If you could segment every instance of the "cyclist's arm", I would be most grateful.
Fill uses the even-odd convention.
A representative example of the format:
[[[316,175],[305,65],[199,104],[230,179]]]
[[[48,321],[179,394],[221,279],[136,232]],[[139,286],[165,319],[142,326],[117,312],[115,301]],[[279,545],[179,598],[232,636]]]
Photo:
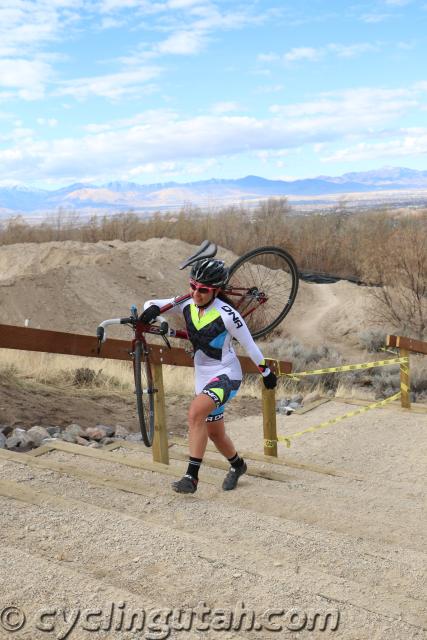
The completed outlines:
[[[145,302],[143,308],[145,310],[149,307],[153,305],[157,305],[160,309],[165,306],[169,304],[173,304],[176,298],[168,298],[166,299],[151,299]],[[161,316],[172,315],[181,315],[183,310],[184,306],[190,302],[186,300],[175,305],[168,310],[162,312]]]
[[[258,368],[261,374],[265,377],[269,375],[270,369],[266,366],[264,357],[261,351],[254,341],[250,332],[242,316],[234,309],[226,304],[221,306],[221,314],[226,328],[233,338],[235,338],[245,350],[247,354]]]

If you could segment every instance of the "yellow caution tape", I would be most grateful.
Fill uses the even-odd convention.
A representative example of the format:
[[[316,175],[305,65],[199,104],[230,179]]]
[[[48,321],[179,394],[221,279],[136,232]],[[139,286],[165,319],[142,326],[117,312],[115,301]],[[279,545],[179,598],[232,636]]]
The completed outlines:
[[[341,372],[358,370],[386,366],[394,364],[399,364],[408,365],[409,361],[408,355],[404,357],[390,358],[390,359],[364,363],[360,364],[353,364],[307,371],[292,373],[289,374],[281,372],[280,367],[280,363],[278,360],[268,359],[276,363],[277,376],[280,376],[298,380],[301,377],[312,375],[319,375],[332,372]]]
[[[350,412],[338,417],[329,420],[320,424],[295,433],[288,436],[277,436],[277,440],[265,439],[264,442],[265,447],[270,448],[274,447],[276,441],[284,442],[288,448],[291,446],[291,439],[298,437],[306,433],[313,432],[337,423],[343,419],[355,416],[365,412],[371,409],[378,408],[398,399],[402,393],[399,392],[381,401],[374,403],[355,411]]]

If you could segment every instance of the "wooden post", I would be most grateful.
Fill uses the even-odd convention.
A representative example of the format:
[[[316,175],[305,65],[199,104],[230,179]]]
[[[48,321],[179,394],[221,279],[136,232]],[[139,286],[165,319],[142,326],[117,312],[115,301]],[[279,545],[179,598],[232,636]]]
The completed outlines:
[[[401,399],[401,406],[404,408],[411,409],[410,396],[410,390],[409,367],[409,359],[407,364],[401,362],[400,369],[400,377]],[[409,357],[409,352],[407,349],[400,347],[400,357]]]
[[[167,432],[164,388],[163,381],[162,364],[152,364],[153,379],[154,387],[158,390],[154,395],[155,429],[152,451],[153,461],[165,464],[169,464],[169,456]]]
[[[264,454],[267,455],[277,457],[278,454],[277,449],[277,439],[276,416],[276,398],[275,389],[265,389],[262,379],[261,381],[262,387],[263,422],[263,428],[264,440],[268,442],[264,442]]]

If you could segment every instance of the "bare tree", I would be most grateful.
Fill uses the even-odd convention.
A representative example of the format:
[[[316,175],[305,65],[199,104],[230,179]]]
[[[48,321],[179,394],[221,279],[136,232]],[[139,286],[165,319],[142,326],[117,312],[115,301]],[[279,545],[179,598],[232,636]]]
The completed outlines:
[[[377,252],[373,254],[367,264],[366,279],[371,282],[381,284],[371,290],[375,303],[373,311],[376,320],[385,323],[390,323],[403,334],[409,334],[420,339],[425,339],[427,331],[427,218],[423,216],[415,223],[411,222],[396,229],[386,244],[382,245],[378,237]]]

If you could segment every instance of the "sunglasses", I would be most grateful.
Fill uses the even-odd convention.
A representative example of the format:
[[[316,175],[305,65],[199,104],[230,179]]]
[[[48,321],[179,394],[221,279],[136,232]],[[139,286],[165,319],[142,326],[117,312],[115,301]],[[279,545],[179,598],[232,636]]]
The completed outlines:
[[[190,287],[192,291],[197,291],[202,294],[206,294],[217,290],[217,288],[213,287],[209,287],[205,285],[201,285],[195,281],[194,280],[190,280]]]

